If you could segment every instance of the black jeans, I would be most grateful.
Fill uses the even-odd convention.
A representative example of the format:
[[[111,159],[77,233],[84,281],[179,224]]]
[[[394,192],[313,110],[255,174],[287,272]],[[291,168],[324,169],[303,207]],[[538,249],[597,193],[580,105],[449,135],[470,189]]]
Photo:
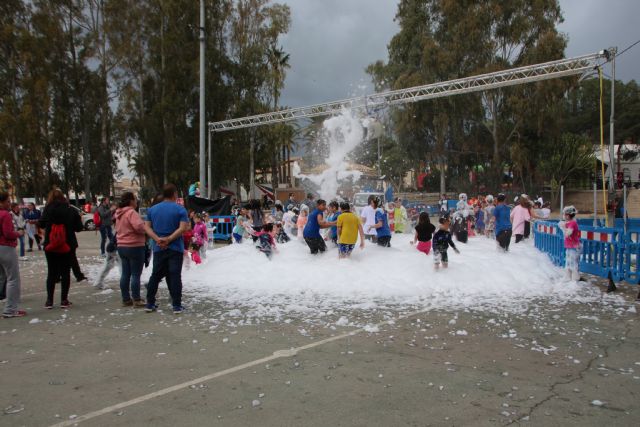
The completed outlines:
[[[530,221],[525,221],[524,234],[524,239],[528,239],[530,237],[531,225]]]
[[[173,307],[181,307],[182,288],[181,273],[183,261],[183,253],[169,249],[154,252],[153,257],[153,268],[151,277],[147,285],[147,305],[154,305],[156,302],[156,298],[159,282],[166,277],[167,284],[172,300]]]
[[[78,248],[72,248],[71,253],[71,258],[70,260],[71,264],[71,268],[74,276],[78,281],[84,278],[85,277],[80,268],[76,253],[77,249]]]
[[[506,251],[508,251],[512,234],[512,230],[503,230],[497,234],[496,239],[499,243],[500,247]]]
[[[524,240],[524,235],[520,234],[516,234],[515,237],[515,243],[518,243]]]
[[[71,265],[72,251],[62,254],[45,251],[45,254],[47,262],[47,278],[46,282],[47,298],[47,302],[52,303],[57,279],[61,277],[61,301],[63,302],[67,300],[70,287],[70,281]]]
[[[318,237],[312,238],[307,238],[305,237],[304,239],[307,244],[310,248],[311,254],[316,254],[319,252],[324,252],[326,249],[326,245],[323,238],[316,238]]]
[[[391,240],[391,236],[384,236],[382,237],[378,237],[377,240],[377,245],[384,247],[391,247],[390,240]]]

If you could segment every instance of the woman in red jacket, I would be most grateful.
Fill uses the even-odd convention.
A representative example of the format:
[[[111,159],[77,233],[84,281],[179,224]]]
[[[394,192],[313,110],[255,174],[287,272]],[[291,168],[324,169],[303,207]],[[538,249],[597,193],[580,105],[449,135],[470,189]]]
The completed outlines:
[[[120,286],[123,306],[133,306],[139,308],[145,307],[145,302],[140,295],[140,277],[144,266],[145,256],[145,224],[136,210],[137,202],[135,195],[130,192],[124,192],[115,214],[115,225],[118,251],[121,261],[121,271]]]
[[[7,318],[25,316],[26,312],[22,310],[18,310],[18,305],[20,301],[20,290],[21,288],[18,257],[16,251],[17,239],[24,236],[24,230],[14,230],[13,220],[9,212],[10,202],[8,193],[3,190],[0,194],[0,300],[7,299],[3,312],[3,317]]]

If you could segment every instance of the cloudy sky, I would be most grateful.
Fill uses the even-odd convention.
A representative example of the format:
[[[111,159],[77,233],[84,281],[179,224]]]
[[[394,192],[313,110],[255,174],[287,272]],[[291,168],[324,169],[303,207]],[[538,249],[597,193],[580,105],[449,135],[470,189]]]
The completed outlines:
[[[291,68],[288,72],[282,103],[290,107],[297,107],[360,95],[371,91],[370,81],[364,70],[367,65],[378,59],[386,59],[388,42],[399,29],[394,21],[397,0],[278,0],[290,5],[292,17],[291,31],[281,40],[285,49],[291,56]],[[620,50],[640,39],[637,20],[640,15],[640,0],[560,0],[565,19],[559,29],[570,37],[566,57],[592,53],[611,46],[617,46]],[[616,66],[617,78],[626,81],[633,79],[640,81],[640,44],[619,57]]]

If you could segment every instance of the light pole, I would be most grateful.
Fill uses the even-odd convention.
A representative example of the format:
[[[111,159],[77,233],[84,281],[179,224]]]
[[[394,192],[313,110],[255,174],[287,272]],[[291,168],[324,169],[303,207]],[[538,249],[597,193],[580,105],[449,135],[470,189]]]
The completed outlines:
[[[204,0],[200,0],[200,71],[199,75],[200,79],[199,100],[200,101],[199,122],[199,177],[201,192],[202,195],[208,194],[208,187],[206,177],[205,131],[205,7]]]
[[[612,67],[611,86],[611,96],[610,119],[610,142],[609,146],[610,168],[610,185],[609,185],[611,193],[615,193],[615,183],[614,160],[615,156],[614,151],[615,151],[614,144],[614,116],[615,108],[614,104],[615,98],[615,60],[617,52],[616,46],[608,49],[609,54],[611,58]]]

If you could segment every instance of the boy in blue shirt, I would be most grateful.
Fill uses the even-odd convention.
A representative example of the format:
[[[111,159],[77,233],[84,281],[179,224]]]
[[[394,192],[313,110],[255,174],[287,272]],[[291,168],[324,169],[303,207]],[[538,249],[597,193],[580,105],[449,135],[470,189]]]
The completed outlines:
[[[512,228],[510,218],[510,208],[505,203],[506,196],[502,193],[497,196],[497,205],[494,210],[493,215],[495,218],[495,229],[496,239],[499,245],[505,252],[509,250],[509,246],[512,233]]]
[[[319,199],[315,208],[308,218],[307,224],[304,226],[303,235],[304,239],[310,249],[311,254],[318,254],[318,251],[322,253],[326,250],[326,246],[324,240],[320,234],[320,228],[327,228],[335,225],[335,223],[324,221],[323,214],[326,208],[326,201]]]
[[[375,228],[377,237],[377,245],[384,247],[391,247],[390,243],[391,237],[391,231],[388,222],[387,215],[382,206],[380,200],[377,198],[373,200],[373,206],[375,210],[375,224],[368,227],[368,229]]]

